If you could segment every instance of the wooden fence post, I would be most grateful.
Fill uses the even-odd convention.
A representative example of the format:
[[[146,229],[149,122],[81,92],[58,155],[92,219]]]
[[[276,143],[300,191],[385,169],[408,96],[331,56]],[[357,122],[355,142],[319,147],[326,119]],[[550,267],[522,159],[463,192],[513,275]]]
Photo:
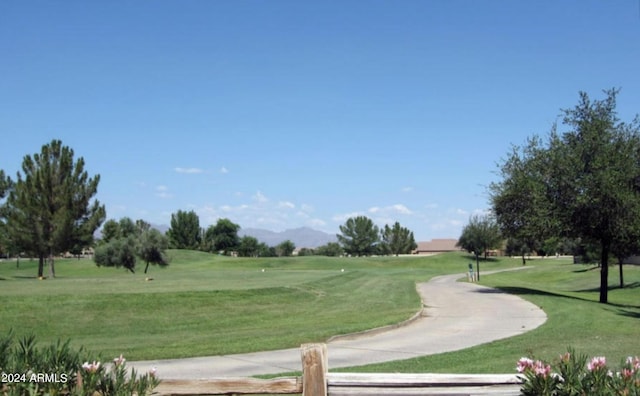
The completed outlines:
[[[326,344],[303,344],[301,347],[301,355],[303,370],[302,380],[303,390],[302,396],[327,396],[327,379],[328,363],[327,348]]]

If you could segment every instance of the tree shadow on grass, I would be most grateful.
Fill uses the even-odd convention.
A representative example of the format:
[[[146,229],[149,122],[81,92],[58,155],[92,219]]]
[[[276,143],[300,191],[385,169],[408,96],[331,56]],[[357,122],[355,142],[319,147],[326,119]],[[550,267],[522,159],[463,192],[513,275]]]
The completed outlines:
[[[502,286],[496,289],[480,289],[475,292],[482,293],[491,293],[502,292],[515,295],[533,295],[555,297],[576,300],[596,304],[600,304],[598,301],[565,294],[556,293],[534,289],[521,287]],[[640,305],[622,304],[609,302],[605,306],[616,308],[618,308],[618,314],[633,317],[640,317],[640,313],[632,311],[635,309],[640,309]],[[635,288],[640,286],[639,282],[635,282],[631,285]]]
[[[485,260],[484,256],[480,256],[480,263],[488,263],[501,261],[496,257],[494,256],[488,256]],[[471,254],[466,254],[468,255],[463,256],[468,260],[472,261],[475,266],[476,259],[475,256]]]
[[[592,271],[597,270],[601,267],[596,266],[592,266],[587,268],[582,268],[571,271],[574,273],[583,273]]]
[[[613,286],[610,285],[608,290],[611,291],[616,290],[620,290],[633,289],[640,288],[640,282],[632,282],[634,283],[626,284],[621,288],[619,285]],[[580,293],[584,292],[588,293],[599,292],[600,288],[598,287],[593,287],[595,288],[591,288],[578,290],[575,291]]]
[[[619,309],[618,312],[618,314],[624,316],[636,319],[640,319],[640,311],[633,311],[625,309]]]

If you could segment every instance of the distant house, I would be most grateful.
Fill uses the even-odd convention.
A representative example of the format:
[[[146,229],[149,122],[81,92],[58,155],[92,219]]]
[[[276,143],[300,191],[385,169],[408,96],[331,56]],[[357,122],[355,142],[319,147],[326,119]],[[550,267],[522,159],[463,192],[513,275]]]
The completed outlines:
[[[420,242],[417,243],[417,248],[413,252],[413,254],[431,254],[442,253],[446,252],[459,251],[464,250],[456,246],[457,242],[457,239],[434,239],[430,241]]]

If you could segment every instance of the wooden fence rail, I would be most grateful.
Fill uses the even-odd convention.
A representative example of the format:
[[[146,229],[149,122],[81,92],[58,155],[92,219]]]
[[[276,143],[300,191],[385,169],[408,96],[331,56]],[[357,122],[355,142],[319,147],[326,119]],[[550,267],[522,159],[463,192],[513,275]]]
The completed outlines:
[[[378,395],[409,396],[419,395],[476,396],[490,395],[515,396],[520,394],[521,381],[516,375],[506,374],[396,374],[328,373],[327,348],[325,344],[306,344],[301,346],[302,377],[285,377],[267,380],[251,378],[225,378],[201,380],[163,380],[156,390],[157,394],[164,396],[176,396],[264,394],[301,394],[305,396],[333,396]]]

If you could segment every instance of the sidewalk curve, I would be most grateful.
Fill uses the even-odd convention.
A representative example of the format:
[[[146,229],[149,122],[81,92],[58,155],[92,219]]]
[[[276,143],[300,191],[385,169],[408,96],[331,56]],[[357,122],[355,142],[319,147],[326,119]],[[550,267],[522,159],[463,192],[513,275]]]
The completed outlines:
[[[353,366],[404,359],[457,350],[517,335],[534,329],[546,321],[546,315],[539,307],[516,296],[501,292],[495,289],[468,282],[457,282],[465,273],[433,277],[430,281],[416,285],[424,307],[420,316],[403,326],[332,339],[327,343],[330,368]],[[291,349],[231,355],[177,359],[141,361],[129,363],[140,372],[145,372],[153,367],[157,368],[158,375],[164,379],[201,379],[219,377],[244,377],[265,374],[275,374],[301,370],[300,348]]]

